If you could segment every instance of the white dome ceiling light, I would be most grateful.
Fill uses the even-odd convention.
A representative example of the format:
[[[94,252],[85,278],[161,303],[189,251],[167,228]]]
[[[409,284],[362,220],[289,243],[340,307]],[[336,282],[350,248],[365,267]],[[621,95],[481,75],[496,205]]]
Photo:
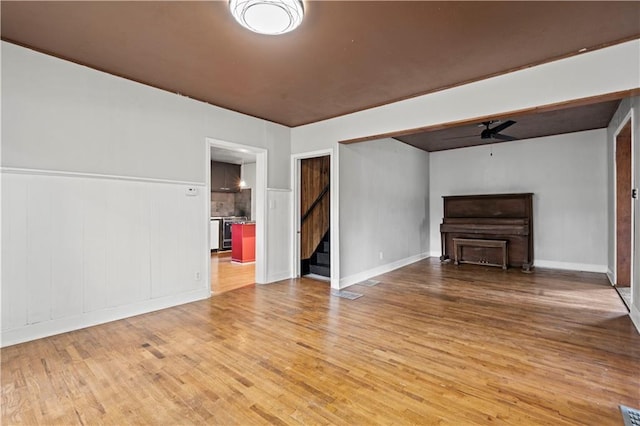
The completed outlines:
[[[291,31],[298,27],[302,21],[304,13],[303,5],[301,0],[230,0],[229,3],[230,10],[235,19],[243,26],[254,32],[262,34],[274,35],[286,33]]]

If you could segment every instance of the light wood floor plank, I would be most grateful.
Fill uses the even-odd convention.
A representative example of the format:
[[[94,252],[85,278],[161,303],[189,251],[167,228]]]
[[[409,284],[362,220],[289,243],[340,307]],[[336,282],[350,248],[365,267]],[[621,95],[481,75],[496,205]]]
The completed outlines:
[[[2,424],[202,424],[363,425],[378,424],[609,425],[622,424],[617,404],[640,407],[640,338],[615,290],[601,274],[537,270],[532,274],[466,265],[458,267],[428,259],[380,276],[378,286],[352,286],[349,290],[365,295],[354,301],[330,296],[329,285],[308,279],[290,280],[265,286],[245,285],[201,301],[7,348],[1,351]]]
[[[211,283],[212,293],[216,295],[243,287],[255,284],[255,263],[248,263],[242,264],[231,261],[231,251],[224,252],[215,252],[211,253]]]

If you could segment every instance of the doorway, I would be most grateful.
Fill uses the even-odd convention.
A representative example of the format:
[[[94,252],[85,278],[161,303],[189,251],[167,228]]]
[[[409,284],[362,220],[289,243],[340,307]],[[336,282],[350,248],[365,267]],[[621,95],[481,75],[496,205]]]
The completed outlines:
[[[626,305],[630,309],[633,279],[633,213],[633,206],[632,189],[633,185],[632,142],[632,124],[630,116],[617,133],[615,139],[615,199],[616,217],[615,221],[616,259],[615,266],[616,270],[615,277],[615,286]]]
[[[337,200],[335,176],[335,164],[332,150],[323,150],[292,156],[292,175],[294,201],[293,205],[294,229],[293,254],[294,276],[299,277],[304,276],[323,281],[330,281],[333,288],[338,288],[337,219]]]
[[[206,211],[209,233],[207,250],[211,293],[217,294],[254,284],[266,282],[265,205],[267,167],[266,160],[267,150],[208,138],[206,145],[206,166],[207,186],[210,196],[206,204]],[[230,234],[232,228],[240,230],[235,239]],[[241,250],[237,250],[238,243],[242,245]],[[224,185],[219,182],[225,176]],[[256,254],[252,257],[248,253],[252,251]],[[246,250],[249,245],[251,250]]]
[[[302,159],[300,163],[300,265],[301,275],[305,276],[310,275],[321,279],[323,277],[329,280],[331,276],[330,263],[330,178],[329,174],[330,160],[329,156]]]

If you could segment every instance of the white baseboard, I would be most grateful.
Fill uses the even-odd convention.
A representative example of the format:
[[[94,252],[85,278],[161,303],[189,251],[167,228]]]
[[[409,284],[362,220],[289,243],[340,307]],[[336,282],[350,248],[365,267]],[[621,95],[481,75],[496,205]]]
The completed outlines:
[[[631,303],[630,311],[629,315],[638,333],[640,333],[640,311],[635,304]]]
[[[611,282],[613,283],[613,273],[609,270],[607,265],[590,264],[576,263],[534,259],[534,266],[537,267],[554,269],[567,270],[591,272],[603,273],[607,273]],[[442,252],[438,251],[436,252],[430,252],[430,257],[439,258]]]
[[[538,259],[534,260],[534,267],[556,269],[578,271],[592,272],[601,273],[607,273],[608,269],[607,265],[589,264],[577,263],[563,262],[544,260],[539,260]]]
[[[353,285],[371,278],[380,275],[411,264],[426,258],[430,257],[428,253],[423,253],[418,255],[413,256],[383,265],[346,277],[340,279],[340,289]]]
[[[606,274],[609,281],[612,286],[615,286],[615,277],[613,272],[611,269],[607,268],[607,270]]]
[[[4,331],[0,333],[0,348],[80,329],[118,320],[167,308],[208,298],[211,294],[209,287],[186,293],[139,302],[119,307],[104,309],[73,316],[32,324],[18,328]]]
[[[290,272],[288,271],[283,271],[279,272],[273,273],[268,274],[266,283],[257,283],[260,284],[268,284],[283,280],[290,279],[292,276]]]

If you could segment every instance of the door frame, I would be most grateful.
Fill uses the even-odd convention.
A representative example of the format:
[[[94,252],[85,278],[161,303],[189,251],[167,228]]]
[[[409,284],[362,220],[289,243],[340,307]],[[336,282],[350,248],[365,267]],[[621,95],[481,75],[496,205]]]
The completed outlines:
[[[267,232],[266,202],[268,167],[268,151],[263,148],[240,144],[217,139],[206,137],[205,145],[206,153],[204,157],[206,161],[205,165],[206,187],[209,195],[211,191],[211,149],[212,147],[247,153],[253,153],[256,157],[256,186],[255,191],[252,191],[252,196],[256,196],[256,210],[255,214],[256,230],[256,246],[255,279],[256,284],[262,284],[267,283],[267,271],[268,257],[266,240]],[[207,227],[209,230],[209,225],[211,213],[210,195],[206,204],[205,212]],[[210,288],[211,288],[211,269],[210,260],[207,260],[206,265],[207,274]],[[206,240],[207,246],[206,253],[210,253],[210,237],[208,231]]]
[[[630,143],[631,147],[630,151],[631,161],[631,187],[635,189],[635,183],[636,173],[634,141],[635,137],[634,126],[634,109],[630,107],[630,111],[623,118],[613,134],[613,186],[612,190],[614,194],[613,201],[613,258],[613,276],[614,280],[612,285],[616,285],[618,281],[617,260],[618,260],[617,239],[617,230],[618,226],[617,219],[617,204],[619,195],[617,189],[617,167],[616,163],[617,147],[617,139],[623,128],[629,123],[631,128]],[[631,220],[630,269],[630,285],[633,302],[634,298],[633,294],[636,290],[635,275],[635,270],[634,266],[636,253],[635,248],[635,229],[637,225],[635,219],[635,201],[631,201]]]
[[[306,159],[327,156],[330,158],[330,240],[331,288],[339,290],[339,238],[338,173],[338,162],[336,151],[332,148],[320,150],[300,153],[291,155],[291,177],[293,198],[292,207],[292,270],[294,278],[299,278],[301,273],[300,269],[300,238],[301,216],[300,205],[301,173],[301,160]]]

